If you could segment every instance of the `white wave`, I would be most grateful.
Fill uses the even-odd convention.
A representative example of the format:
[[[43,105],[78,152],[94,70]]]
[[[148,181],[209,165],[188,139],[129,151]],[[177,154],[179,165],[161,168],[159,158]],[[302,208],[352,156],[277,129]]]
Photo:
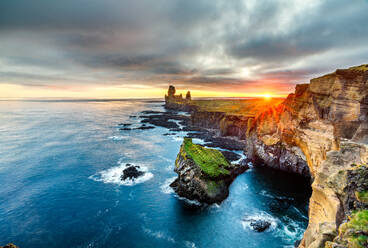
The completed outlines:
[[[271,230],[271,231],[275,229],[277,226],[279,222],[279,220],[271,215],[265,212],[261,212],[253,215],[245,216],[242,220],[241,224],[242,224],[243,229],[248,229],[253,230],[253,228],[251,225],[252,222],[261,220],[269,222],[271,224],[268,230],[265,231]]]
[[[185,241],[184,243],[186,248],[196,248],[196,246],[194,242],[189,241]]]
[[[301,218],[308,220],[308,217],[303,214],[299,209],[294,206],[293,205],[291,209],[295,211]]]
[[[114,141],[118,141],[130,139],[129,138],[128,136],[111,136],[107,138]]]
[[[178,198],[178,199],[183,201],[190,205],[202,206],[203,205],[199,202],[195,200],[190,200],[184,197],[182,197],[176,194],[174,190],[170,187],[170,184],[178,177],[174,177],[166,179],[164,183],[160,186],[161,190],[164,194],[173,194],[174,196],[174,197]]]
[[[175,193],[173,189],[170,186],[170,184],[177,178],[176,176],[171,178],[166,179],[164,183],[160,186],[161,190],[164,194],[170,194]]]
[[[190,205],[201,206],[203,205],[198,201],[196,200],[190,200],[184,197],[181,197],[176,194],[173,196],[177,197],[180,201],[181,200]]]
[[[261,192],[260,190],[260,194],[265,197],[270,198],[275,198],[273,195],[269,194],[266,190],[262,190]]]
[[[157,239],[162,239],[172,243],[174,243],[176,242],[175,239],[166,234],[165,232],[161,231],[154,231],[150,229],[143,227],[143,231],[147,234]]]
[[[296,240],[301,238],[305,230],[304,229],[300,222],[295,221],[292,219],[286,216],[284,216],[283,219],[284,220],[280,228],[277,233],[277,236],[281,237],[284,241],[289,242],[293,242]]]
[[[141,176],[135,179],[131,179],[121,180],[121,175],[123,174],[123,170],[127,168],[127,164],[119,164],[121,165],[110,168],[106,170],[103,170],[94,175],[90,176],[89,178],[96,181],[101,181],[105,183],[118,184],[116,185],[132,186],[149,180],[153,178],[154,175],[150,172],[149,171],[147,166],[142,165],[141,164],[139,169],[138,170],[145,173]]]

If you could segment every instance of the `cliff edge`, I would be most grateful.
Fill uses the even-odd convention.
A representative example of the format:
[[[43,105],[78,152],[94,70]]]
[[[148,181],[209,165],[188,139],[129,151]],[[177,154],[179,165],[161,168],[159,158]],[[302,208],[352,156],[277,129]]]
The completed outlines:
[[[219,130],[219,136],[233,136],[245,142],[244,152],[251,161],[257,166],[265,166],[310,177],[312,182],[312,193],[309,206],[309,225],[299,245],[300,248],[317,248],[322,247],[331,248],[356,247],[361,248],[368,247],[368,165],[368,64],[344,69],[339,69],[332,73],[311,80],[309,84],[297,84],[295,91],[280,103],[271,104],[267,107],[253,108],[255,101],[242,101],[239,105],[243,111],[229,114],[225,111],[212,110],[214,105],[220,105],[218,101],[196,102],[191,115],[191,125]],[[170,107],[182,109],[189,104],[179,104]],[[220,103],[234,105],[233,100]]]
[[[247,145],[245,151],[248,157],[256,163],[288,171],[305,174],[309,173],[313,179],[312,187],[313,191],[309,208],[309,224],[299,247],[315,248],[330,245],[329,247],[367,247],[367,240],[368,234],[362,229],[360,234],[362,242],[360,246],[354,246],[350,243],[332,245],[333,240],[339,240],[339,227],[353,218],[364,216],[364,214],[356,215],[355,211],[365,211],[367,206],[359,203],[359,194],[365,195],[368,189],[366,183],[368,179],[366,175],[368,158],[368,64],[345,69],[311,80],[310,84],[297,85],[294,93],[289,95],[285,101],[276,107],[271,108],[254,118],[248,128],[248,132],[246,136]],[[352,181],[351,176],[358,165],[360,171]]]

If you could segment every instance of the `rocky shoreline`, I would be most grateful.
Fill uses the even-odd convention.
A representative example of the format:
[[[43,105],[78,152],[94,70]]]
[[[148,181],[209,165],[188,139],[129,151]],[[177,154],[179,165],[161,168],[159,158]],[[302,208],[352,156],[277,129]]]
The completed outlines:
[[[175,111],[190,111],[192,117],[181,120],[183,124],[190,125],[194,129],[198,129],[203,134],[188,134],[192,137],[199,135],[210,141],[218,139],[231,140],[235,143],[218,142],[229,149],[235,144],[236,148],[242,148],[250,161],[257,166],[265,166],[305,176],[311,178],[313,191],[309,207],[309,225],[299,246],[300,248],[329,247],[368,247],[368,241],[367,203],[366,199],[368,190],[367,180],[368,146],[368,65],[364,65],[341,70],[312,80],[309,84],[297,85],[295,93],[291,94],[280,104],[270,106],[265,110],[254,115],[235,115],[219,111],[203,111],[197,102],[191,100],[183,101],[171,100],[167,96],[165,105],[168,110]]]

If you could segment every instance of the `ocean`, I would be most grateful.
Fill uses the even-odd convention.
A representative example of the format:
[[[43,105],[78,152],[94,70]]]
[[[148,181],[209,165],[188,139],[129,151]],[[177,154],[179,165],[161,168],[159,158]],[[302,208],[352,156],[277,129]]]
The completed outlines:
[[[246,247],[253,248],[293,247],[295,241],[301,238],[308,222],[307,209],[311,190],[307,180],[298,176],[253,166],[232,183],[229,196],[221,205],[203,206],[177,197],[168,185],[175,179],[174,162],[186,132],[178,132],[174,135],[163,135],[169,131],[161,126],[146,130],[119,130],[119,123],[128,123],[135,127],[140,126],[140,112],[146,110],[164,111],[163,102],[143,100],[100,101],[0,101],[0,245],[12,242],[22,248],[79,247],[202,247]],[[127,163],[138,165],[146,173],[138,181],[121,181],[119,176]],[[259,234],[251,229],[249,219],[264,219],[271,222],[271,228]],[[201,139],[193,141],[201,144]]]

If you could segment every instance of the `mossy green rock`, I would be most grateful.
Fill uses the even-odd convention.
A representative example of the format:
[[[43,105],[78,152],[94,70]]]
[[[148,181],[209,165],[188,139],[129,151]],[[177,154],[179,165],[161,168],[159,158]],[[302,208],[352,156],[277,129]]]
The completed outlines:
[[[181,147],[175,163],[175,171],[178,175],[178,178],[170,185],[180,197],[184,197],[188,199],[210,204],[215,203],[219,203],[226,199],[229,193],[229,186],[236,176],[245,171],[249,167],[242,165],[234,165],[230,163],[226,159],[221,152],[215,149],[209,149],[197,144],[194,144],[191,139],[185,138]]]

